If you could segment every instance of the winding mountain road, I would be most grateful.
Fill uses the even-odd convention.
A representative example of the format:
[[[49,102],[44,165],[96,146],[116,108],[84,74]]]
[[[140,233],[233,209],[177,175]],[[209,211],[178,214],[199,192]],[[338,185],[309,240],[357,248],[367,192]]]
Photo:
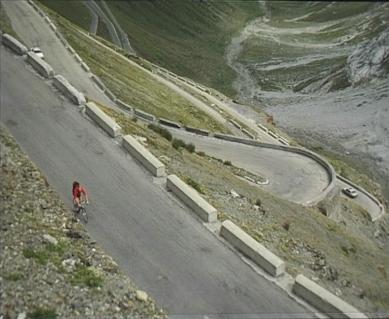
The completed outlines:
[[[1,64],[1,120],[10,131],[24,150],[48,178],[49,183],[55,188],[70,209],[71,205],[70,185],[74,179],[79,179],[88,186],[91,195],[90,218],[87,229],[97,241],[118,263],[121,269],[133,279],[139,287],[148,291],[171,315],[228,314],[251,315],[267,317],[313,317],[312,313],[300,305],[279,287],[260,276],[233,251],[228,248],[201,224],[193,214],[169,193],[143,169],[112,139],[107,136],[91,122],[80,114],[78,108],[61,98],[48,81],[42,81],[23,60],[1,46],[0,50]]]
[[[174,136],[194,144],[198,150],[203,151],[207,154],[225,160],[229,160],[236,166],[268,179],[270,183],[260,187],[288,200],[302,204],[307,204],[314,198],[318,197],[322,192],[330,183],[328,172],[317,162],[309,157],[294,153],[281,150],[252,146],[239,143],[234,143],[218,139],[191,134],[181,130],[171,130]]]
[[[111,254],[123,270],[141,287],[149,292],[172,314],[231,314],[260,315],[264,317],[313,317],[312,313],[300,305],[274,284],[259,276],[234,253],[201,225],[191,212],[165,190],[158,179],[154,180],[130,157],[118,146],[118,142],[107,137],[91,122],[80,115],[76,107],[59,97],[48,81],[42,81],[22,60],[1,47],[1,100],[0,119],[15,137],[22,147],[48,178],[51,185],[55,188],[70,207],[69,186],[74,179],[80,179],[87,185],[92,195],[91,216],[88,230],[101,246]],[[254,151],[245,145],[239,146],[240,150],[251,154],[247,158],[237,157],[229,142],[215,141],[203,143],[199,140],[197,144],[211,153],[215,149],[234,162],[271,179],[270,189],[289,199],[293,198],[302,204],[328,184],[328,176],[319,164],[301,161],[303,156],[296,155],[281,159],[279,153],[268,154],[268,150],[260,149]],[[99,90],[33,9],[21,0],[4,3],[15,30],[28,46],[39,45],[45,53],[46,59],[54,68],[56,72],[64,75],[81,91],[112,107],[113,103]],[[262,164],[268,156],[278,159],[272,165]]]

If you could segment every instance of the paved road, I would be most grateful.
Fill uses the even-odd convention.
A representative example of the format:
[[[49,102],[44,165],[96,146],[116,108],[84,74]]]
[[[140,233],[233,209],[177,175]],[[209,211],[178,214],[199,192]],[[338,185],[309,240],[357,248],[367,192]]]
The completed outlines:
[[[380,207],[368,196],[362,192],[358,191],[358,196],[355,198],[351,198],[342,193],[343,188],[352,186],[347,183],[346,183],[339,179],[337,179],[337,183],[336,185],[338,188],[341,195],[346,198],[358,204],[366,210],[369,214],[372,220],[374,221],[383,215],[383,213]]]
[[[62,74],[81,91],[90,97],[114,108],[115,106],[98,88],[91,80],[86,72],[83,71],[80,66],[64,47],[48,26],[38,14],[24,1],[5,1],[3,4],[16,32],[27,45],[32,46],[38,45],[44,50],[46,59],[54,68],[56,72]],[[201,101],[191,95],[173,83],[156,74],[154,74],[142,68],[146,72],[159,81],[189,100],[195,105],[206,112],[220,122],[226,125],[226,120],[218,113]],[[226,112],[229,113],[243,122],[257,132],[263,141],[275,143],[275,140],[255,126],[251,121],[246,119],[227,104],[208,94],[202,91],[192,87],[195,90],[204,95]],[[374,219],[379,214],[380,208],[368,196],[361,194],[355,201],[367,210]],[[286,193],[286,198],[292,198],[287,194],[289,190],[283,191],[281,186],[281,195]],[[124,59],[124,57],[106,46],[108,50]],[[126,59],[135,66],[141,68],[138,64]],[[315,192],[318,190],[313,189],[308,192]],[[298,198],[294,201],[300,202]],[[274,184],[268,188],[273,188]]]
[[[88,74],[84,71],[63,45],[39,14],[29,5],[24,1],[2,1],[2,5],[11,21],[13,28],[20,38],[28,47],[39,46],[45,54],[45,59],[54,69],[56,73],[65,76],[78,90],[91,97],[109,106],[114,107],[114,105],[101,91],[94,82],[90,79]]]
[[[111,139],[78,112],[78,108],[61,99],[50,85],[39,78],[23,60],[0,47],[1,66],[1,120],[15,137],[23,149],[43,172],[68,206],[71,207],[70,186],[75,178],[87,185],[91,195],[89,231],[99,244],[110,253],[124,271],[142,288],[154,296],[171,314],[257,314],[288,317],[313,316],[308,311],[289,297],[278,287],[258,275],[234,252],[229,249],[203,226],[188,210],[150,176]]]
[[[173,135],[186,141],[191,142],[196,146],[196,149],[203,151],[207,154],[226,160],[230,160],[235,166],[240,167],[255,174],[265,177],[269,180],[269,184],[261,186],[266,190],[284,198],[302,204],[308,202],[319,195],[329,184],[330,180],[327,172],[324,168],[311,158],[290,152],[235,143],[214,138],[200,136],[188,133],[181,130],[172,130]]]

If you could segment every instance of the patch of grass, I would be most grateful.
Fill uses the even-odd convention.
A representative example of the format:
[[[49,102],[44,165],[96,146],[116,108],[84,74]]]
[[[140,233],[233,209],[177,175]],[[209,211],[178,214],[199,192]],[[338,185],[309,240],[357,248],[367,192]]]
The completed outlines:
[[[172,135],[169,130],[153,123],[151,123],[148,125],[148,129],[149,128],[155,132],[159,134],[167,140],[170,141],[172,141]]]
[[[46,244],[45,246],[38,249],[28,248],[23,248],[23,256],[26,258],[32,258],[42,265],[46,265],[49,260],[58,266],[60,265],[60,258],[69,248],[69,243],[64,241],[60,241],[57,245],[50,244]]]
[[[26,248],[24,249],[23,250],[23,254],[25,258],[32,258],[36,260],[39,263],[43,265],[45,265],[47,262],[49,258],[49,254],[46,250],[42,249],[39,250],[35,250],[31,248]]]
[[[204,190],[202,189],[201,185],[191,178],[189,177],[187,177],[184,179],[186,183],[197,191],[201,194],[204,194]]]
[[[228,160],[226,160],[222,163],[227,166],[232,166],[232,162]]]
[[[9,272],[11,273],[7,273],[2,276],[7,280],[13,281],[17,281],[23,278],[24,278],[24,277],[23,273],[19,272]]]
[[[56,319],[57,317],[56,311],[54,309],[50,308],[46,308],[36,307],[35,310],[29,313],[28,313],[27,317],[31,319]]]
[[[175,149],[179,150],[180,148],[184,148],[186,147],[186,143],[182,140],[180,139],[174,138],[172,142],[172,145]]]
[[[65,18],[81,27],[89,32],[91,21],[91,14],[88,8],[80,1],[56,0],[55,1],[49,0],[39,0],[40,3],[54,11],[61,14]],[[99,25],[101,24],[99,20]]]
[[[193,153],[195,152],[195,145],[191,143],[189,143],[185,145],[185,148],[188,152]]]
[[[71,282],[73,285],[79,285],[77,284],[85,285],[89,287],[98,287],[102,285],[103,283],[103,279],[102,275],[97,272],[96,269],[83,266],[77,266],[77,268],[73,275],[73,279],[72,277]]]

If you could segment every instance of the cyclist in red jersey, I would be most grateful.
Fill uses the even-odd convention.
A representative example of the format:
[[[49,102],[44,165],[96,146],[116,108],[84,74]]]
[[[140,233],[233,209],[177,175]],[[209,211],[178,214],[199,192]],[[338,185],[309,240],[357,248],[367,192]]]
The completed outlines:
[[[86,202],[87,204],[89,203],[87,193],[85,188],[81,186],[79,182],[75,181],[73,183],[72,193],[73,195],[73,201],[75,208],[79,208],[82,200]]]

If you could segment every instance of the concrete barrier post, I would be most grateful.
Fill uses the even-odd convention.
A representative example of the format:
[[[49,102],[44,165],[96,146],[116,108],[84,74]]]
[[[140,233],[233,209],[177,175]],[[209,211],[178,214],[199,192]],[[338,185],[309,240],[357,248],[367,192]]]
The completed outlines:
[[[275,255],[237,226],[232,222],[226,219],[222,224],[220,235],[228,241],[234,247],[252,260],[259,266],[271,275],[275,277],[282,275],[285,271],[285,263],[279,257]]]
[[[76,53],[75,52],[74,56],[77,62],[81,63],[82,61],[81,57]]]
[[[115,102],[117,98],[116,97],[109,89],[106,89],[104,92],[109,99]]]
[[[230,119],[229,122],[235,126],[236,128],[241,129],[242,129],[241,125],[234,120]]]
[[[75,54],[75,50],[70,46],[67,47],[67,48],[69,52],[73,55]]]
[[[246,129],[244,128],[243,127],[242,132],[246,135],[251,139],[255,139],[255,136]]]
[[[101,90],[105,91],[106,89],[105,85],[103,83],[99,77],[94,74],[93,75],[92,73],[91,78],[97,85]]]
[[[125,149],[147,169],[155,176],[157,177],[166,176],[165,169],[165,165],[162,163],[142,145],[134,138],[130,135],[125,135],[127,136],[123,136],[122,144]]]
[[[47,78],[52,78],[54,75],[54,71],[52,67],[46,62],[39,57],[34,53],[32,52],[28,52],[27,55],[27,62],[33,66],[33,67],[38,73]]]
[[[19,55],[23,55],[26,54],[27,50],[27,47],[25,46],[19,41],[13,37],[8,34],[4,33],[2,36],[2,42],[3,44],[11,49]]]
[[[191,127],[187,126],[185,126],[185,130],[192,133],[199,134],[197,135],[209,136],[209,131],[201,129]]]
[[[176,128],[181,128],[181,124],[178,123],[173,121],[168,120],[163,118],[159,118],[158,121],[160,124]]]
[[[87,115],[92,119],[105,131],[112,137],[114,138],[120,135],[121,133],[121,127],[110,117],[99,108],[96,104],[92,102],[87,102],[85,110]]]
[[[331,318],[344,318],[363,319],[367,319],[368,317],[355,308],[331,293],[306,277],[302,275],[298,275],[295,280],[292,290],[294,293],[314,306],[327,315]]]
[[[86,72],[90,72],[90,69],[88,65],[84,62],[83,63],[82,61],[81,66]]]
[[[135,116],[143,119],[148,121],[155,122],[156,120],[155,116],[146,112],[140,110],[135,108],[134,111]]]
[[[50,23],[49,27],[50,25],[50,27],[54,32],[58,30],[57,29],[56,26],[52,23]]]
[[[116,104],[121,108],[128,111],[133,112],[133,108],[129,105],[125,103],[119,99],[116,99]]]
[[[74,103],[77,105],[82,105],[86,103],[86,100],[83,94],[73,87],[64,77],[60,75],[56,75],[55,77],[54,75],[53,83],[55,87],[59,90]]]
[[[196,190],[189,186],[180,179],[175,175],[169,175],[167,179],[167,189],[172,191],[175,195],[189,207],[205,222],[215,222],[217,219],[217,210],[201,197]]]

